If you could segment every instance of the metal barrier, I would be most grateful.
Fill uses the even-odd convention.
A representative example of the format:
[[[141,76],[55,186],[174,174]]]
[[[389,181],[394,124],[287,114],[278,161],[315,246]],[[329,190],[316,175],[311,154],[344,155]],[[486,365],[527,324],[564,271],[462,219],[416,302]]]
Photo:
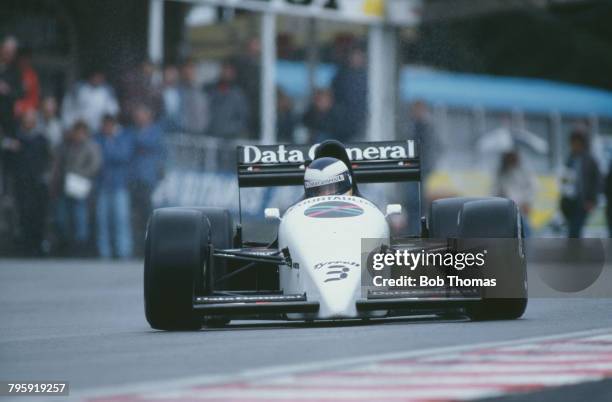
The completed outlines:
[[[237,214],[238,210],[238,190],[236,172],[236,145],[255,144],[253,140],[237,139],[229,140],[207,136],[181,133],[166,133],[164,138],[165,148],[165,175],[157,187],[153,195],[153,202],[156,207],[171,206],[210,206],[226,208]],[[247,190],[243,195],[243,215],[249,217],[260,217],[264,208],[271,203],[275,206],[287,206],[298,197],[302,188],[256,188]]]
[[[166,133],[164,138],[166,153],[166,166],[171,169],[174,168],[199,171],[204,172],[234,172],[236,168],[236,146],[254,143],[254,141],[245,139],[226,139],[208,136],[173,132],[175,133]]]

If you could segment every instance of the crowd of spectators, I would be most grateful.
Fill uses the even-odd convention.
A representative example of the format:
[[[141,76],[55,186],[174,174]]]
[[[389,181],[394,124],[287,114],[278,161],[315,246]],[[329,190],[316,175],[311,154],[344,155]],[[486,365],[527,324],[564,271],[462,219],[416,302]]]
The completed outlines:
[[[38,257],[45,254],[129,258],[142,252],[146,222],[151,211],[151,195],[162,174],[164,149],[162,142],[164,120],[173,110],[164,108],[166,98],[165,87],[157,86],[153,80],[153,65],[145,62],[118,84],[120,96],[102,71],[93,70],[82,80],[69,87],[60,102],[54,95],[42,93],[39,75],[32,65],[30,52],[19,48],[16,38],[6,37],[0,45],[0,101],[1,175],[2,195],[12,197],[16,218],[11,233],[21,254]]]
[[[67,90],[60,105],[54,96],[42,93],[38,75],[31,62],[31,53],[19,48],[16,38],[8,37],[3,40],[0,49],[0,123],[2,166],[2,195],[12,195],[17,216],[14,235],[20,250],[24,255],[39,256],[51,253],[65,255],[129,258],[135,254],[142,254],[145,225],[151,210],[151,195],[162,174],[164,149],[162,143],[162,90],[153,85],[151,63],[142,63],[121,86],[120,98],[102,71],[94,70]]]
[[[258,38],[249,40],[242,55],[221,61],[216,80],[201,84],[197,62],[191,59],[158,67],[146,60],[110,82],[100,69],[89,70],[81,80],[68,87],[60,98],[44,92],[30,52],[20,47],[15,37],[5,37],[0,45],[0,84],[1,192],[12,197],[17,216],[12,234],[24,255],[38,256],[46,254],[88,256],[96,254],[104,258],[129,258],[143,253],[143,239],[147,220],[152,209],[151,200],[154,189],[163,176],[165,151],[163,137],[174,132],[228,139],[258,138],[259,134],[260,84],[260,47]],[[302,115],[297,113],[292,100],[279,88],[277,99],[277,129],[279,142],[295,142],[296,128],[305,127],[308,135],[300,140],[310,142],[333,138],[348,140],[362,135],[365,127],[367,78],[364,51],[355,46],[347,54],[330,87],[317,89]]]

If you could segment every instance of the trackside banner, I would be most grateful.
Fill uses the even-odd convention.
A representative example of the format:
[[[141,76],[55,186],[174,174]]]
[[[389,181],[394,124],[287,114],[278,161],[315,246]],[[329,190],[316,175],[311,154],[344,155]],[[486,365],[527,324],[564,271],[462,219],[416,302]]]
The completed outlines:
[[[313,159],[317,148],[320,144],[308,145],[248,145],[239,147],[238,154],[239,164],[267,164],[302,163]],[[369,143],[363,143],[347,144],[345,147],[348,155],[351,161],[384,161],[413,159],[417,158],[417,148],[414,140],[408,140],[406,141],[396,141]]]

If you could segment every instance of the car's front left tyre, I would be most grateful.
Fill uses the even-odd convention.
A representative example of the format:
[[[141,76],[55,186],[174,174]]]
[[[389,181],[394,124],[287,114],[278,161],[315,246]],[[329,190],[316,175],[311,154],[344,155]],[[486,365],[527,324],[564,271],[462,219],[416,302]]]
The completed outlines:
[[[497,285],[493,287],[483,289],[483,300],[478,304],[469,306],[466,310],[467,315],[473,320],[479,321],[490,320],[507,320],[518,319],[524,314],[527,304],[527,282],[526,259],[524,253],[523,234],[520,214],[515,203],[511,200],[499,198],[488,198],[467,203],[463,205],[459,215],[459,238],[463,247],[468,250],[477,245],[479,249],[487,252],[486,259],[486,264],[482,269],[483,274],[496,279]]]
[[[495,197],[483,198],[466,197],[436,200],[432,203],[428,223],[430,237],[437,239],[458,239],[461,246],[459,251],[487,251],[486,266],[481,269],[482,273],[496,279],[497,283],[496,287],[482,289],[482,301],[469,306],[465,310],[466,315],[475,321],[490,320],[507,320],[521,318],[527,307],[526,262],[523,247],[523,234],[520,214],[514,201]]]
[[[193,308],[194,294],[202,294],[205,284],[205,272],[209,249],[210,235],[210,223],[205,214],[196,209],[184,208],[162,208],[154,211],[147,226],[144,271],[144,294],[146,318],[152,328],[164,330],[199,330],[202,326],[202,317]]]

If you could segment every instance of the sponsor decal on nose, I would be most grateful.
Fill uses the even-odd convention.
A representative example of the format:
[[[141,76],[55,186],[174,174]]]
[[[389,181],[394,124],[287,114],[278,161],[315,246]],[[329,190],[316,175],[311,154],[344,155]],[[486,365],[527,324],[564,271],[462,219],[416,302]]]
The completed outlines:
[[[336,281],[341,280],[347,278],[350,268],[347,266],[337,264],[328,266],[328,270],[326,273],[327,277],[324,282]]]
[[[313,205],[304,211],[304,215],[313,218],[332,218],[355,217],[363,214],[363,209],[359,206],[353,203],[342,201],[328,201]]]

